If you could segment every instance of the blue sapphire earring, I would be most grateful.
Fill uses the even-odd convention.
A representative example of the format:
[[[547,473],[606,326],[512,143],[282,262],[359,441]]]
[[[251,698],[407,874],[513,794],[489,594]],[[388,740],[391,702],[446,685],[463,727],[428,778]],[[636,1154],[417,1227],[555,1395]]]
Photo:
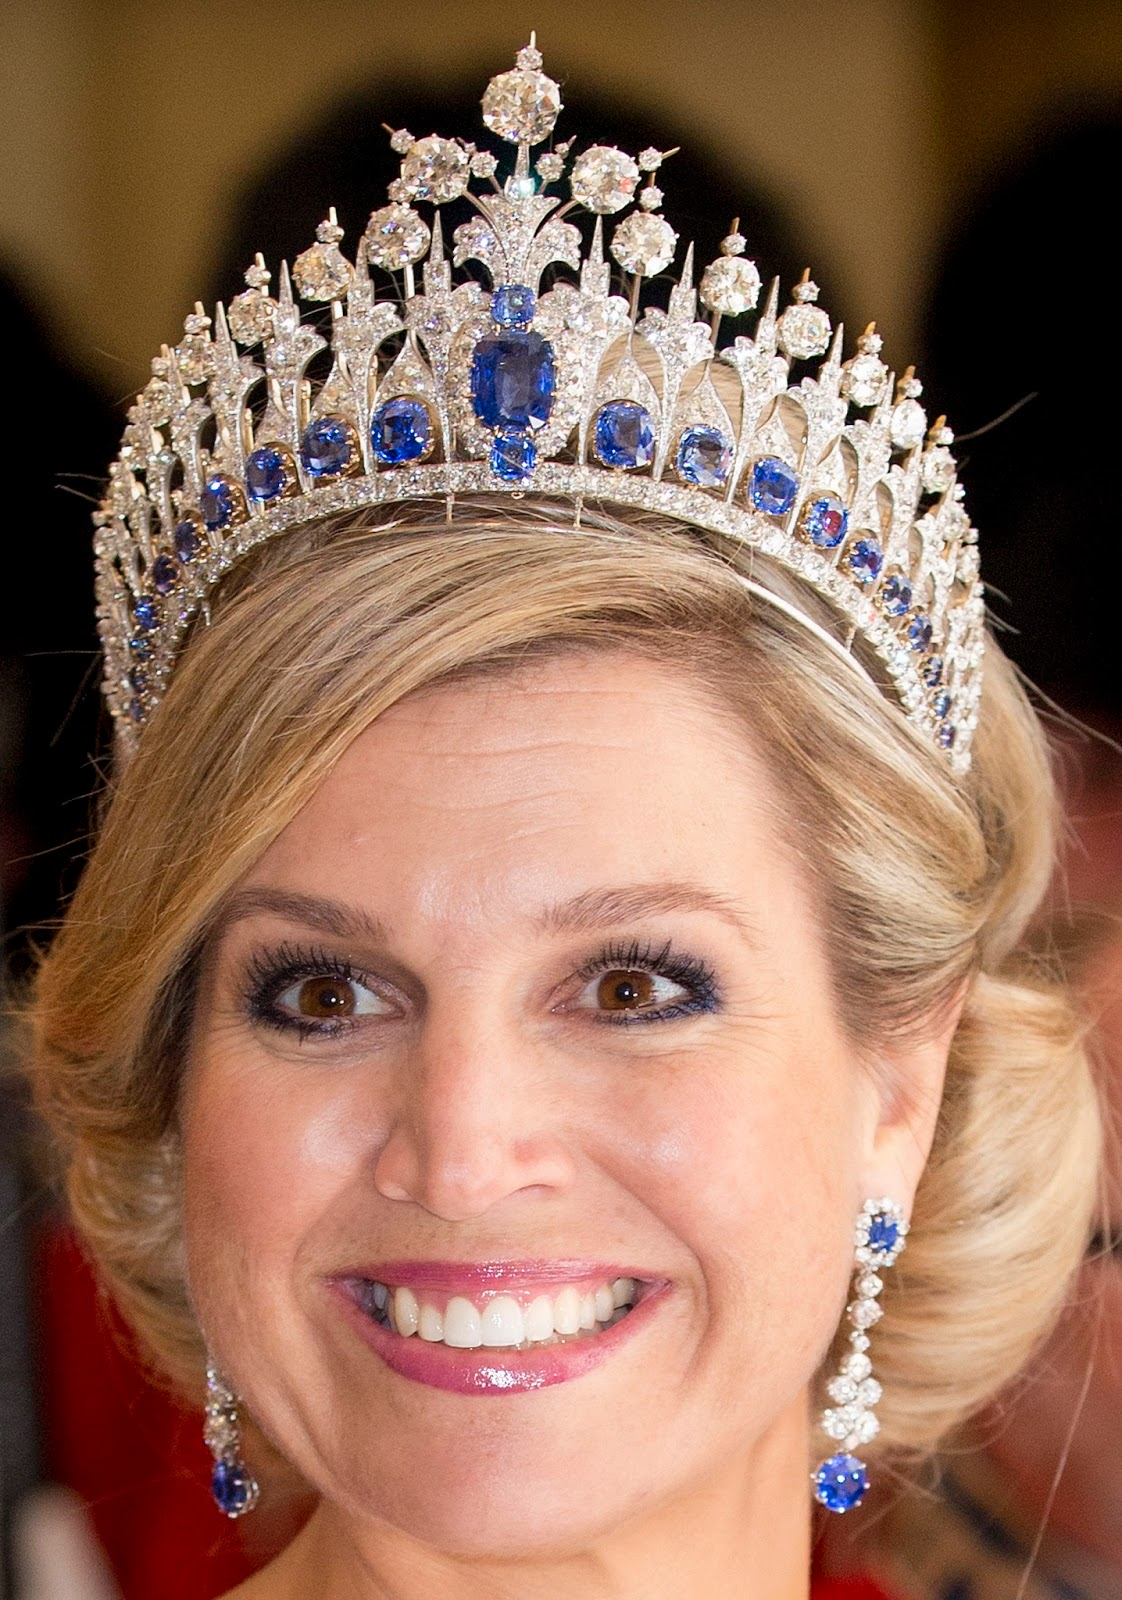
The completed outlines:
[[[876,1436],[880,1426],[873,1410],[883,1391],[872,1375],[868,1330],[882,1317],[878,1298],[884,1285],[879,1271],[893,1265],[903,1249],[909,1226],[902,1208],[890,1198],[866,1200],[855,1226],[855,1296],[846,1313],[853,1330],[848,1338],[852,1350],[843,1358],[839,1374],[826,1387],[834,1406],[825,1410],[820,1423],[824,1433],[838,1444],[838,1450],[818,1467],[812,1479],[816,1501],[830,1511],[840,1514],[859,1506],[869,1488],[866,1465],[853,1453]]]
[[[212,1362],[208,1362],[204,1440],[214,1459],[211,1481],[211,1490],[218,1509],[232,1520],[253,1510],[259,1496],[259,1486],[240,1454],[240,1435],[238,1423],[238,1400]]]

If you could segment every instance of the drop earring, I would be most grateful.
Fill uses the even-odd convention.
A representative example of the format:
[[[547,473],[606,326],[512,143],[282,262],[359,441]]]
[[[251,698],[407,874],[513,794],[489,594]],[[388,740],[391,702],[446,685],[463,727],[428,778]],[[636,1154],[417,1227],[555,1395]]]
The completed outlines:
[[[883,1314],[878,1299],[884,1284],[878,1272],[893,1265],[903,1249],[909,1225],[902,1207],[888,1197],[866,1201],[855,1225],[855,1295],[846,1312],[853,1331],[849,1335],[850,1352],[842,1360],[840,1371],[826,1387],[834,1406],[825,1410],[820,1423],[823,1432],[838,1444],[838,1450],[818,1467],[812,1478],[816,1500],[829,1511],[841,1514],[860,1505],[869,1487],[866,1465],[853,1453],[876,1436],[880,1425],[873,1409],[881,1397],[882,1388],[872,1375],[869,1330]]]
[[[239,1401],[213,1363],[208,1361],[206,1377],[207,1391],[204,1430],[204,1440],[214,1459],[211,1481],[211,1491],[218,1509],[232,1520],[253,1510],[259,1496],[259,1485],[240,1454]]]

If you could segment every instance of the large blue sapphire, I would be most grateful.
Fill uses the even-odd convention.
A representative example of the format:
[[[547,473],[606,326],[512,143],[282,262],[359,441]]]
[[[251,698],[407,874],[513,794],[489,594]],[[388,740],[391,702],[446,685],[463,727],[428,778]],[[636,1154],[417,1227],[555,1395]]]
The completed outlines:
[[[260,503],[267,503],[283,495],[288,487],[290,481],[286,453],[275,446],[267,445],[254,450],[246,460],[246,486],[251,498]]]
[[[495,289],[491,301],[491,314],[495,322],[504,327],[526,327],[533,319],[536,306],[536,297],[529,285],[502,285]]]
[[[555,386],[555,365],[552,347],[542,336],[534,332],[512,329],[499,334],[486,335],[477,342],[473,354],[471,372],[471,394],[476,415],[489,428],[539,428],[548,420],[552,408]]]
[[[910,609],[912,602],[912,588],[904,577],[898,574],[891,574],[887,580],[881,594],[881,603],[886,613],[894,617],[903,615]]]
[[[848,563],[853,574],[859,582],[866,585],[874,583],[880,575],[884,559],[883,552],[878,542],[871,538],[855,540],[848,554]]]
[[[325,416],[311,422],[302,435],[300,446],[301,459],[306,471],[313,477],[331,477],[343,473],[351,463],[354,443],[352,427],[343,417]]]
[[[177,524],[174,534],[175,552],[182,563],[190,563],[197,555],[201,547],[201,531],[198,523],[193,516],[187,515]]]
[[[647,409],[635,402],[619,401],[604,405],[597,415],[594,432],[594,454],[607,467],[631,469],[649,465],[654,458],[655,440],[651,415]]]
[[[422,401],[406,397],[401,397],[387,402],[376,411],[371,419],[371,444],[376,460],[383,465],[398,465],[423,458],[430,450],[432,442],[432,427],[428,409]]]
[[[794,502],[798,489],[798,476],[794,469],[781,459],[774,456],[765,456],[755,462],[749,479],[749,498],[756,509],[771,515],[780,515],[789,511]]]
[[[157,627],[161,619],[160,609],[154,598],[142,594],[135,602],[133,611],[136,630],[141,633],[150,632]]]
[[[699,424],[685,430],[679,443],[676,462],[678,474],[687,482],[701,487],[720,488],[727,479],[732,460],[732,443],[719,428]]]
[[[225,527],[234,519],[236,504],[234,487],[227,478],[219,474],[211,477],[207,482],[200,496],[200,509],[207,531],[216,531]]]
[[[927,662],[923,672],[924,681],[928,687],[935,688],[942,682],[943,677],[944,665],[942,657],[935,656]]]
[[[821,1464],[815,1476],[815,1499],[831,1512],[844,1513],[860,1504],[868,1491],[868,1477],[864,1464],[849,1453],[838,1453]]]
[[[256,1498],[256,1485],[247,1468],[238,1460],[219,1459],[214,1465],[211,1482],[212,1494],[220,1510],[230,1518],[238,1517],[251,1508]]]
[[[802,514],[802,529],[813,544],[821,548],[835,549],[845,537],[848,527],[848,512],[840,500],[832,494],[822,494],[808,503]]]
[[[166,595],[175,585],[179,575],[179,566],[175,558],[167,554],[160,554],[153,563],[151,574],[153,586],[159,594]]]
[[[929,650],[932,642],[933,634],[933,628],[930,619],[922,613],[915,613],[907,629],[907,639],[913,650],[923,653]]]

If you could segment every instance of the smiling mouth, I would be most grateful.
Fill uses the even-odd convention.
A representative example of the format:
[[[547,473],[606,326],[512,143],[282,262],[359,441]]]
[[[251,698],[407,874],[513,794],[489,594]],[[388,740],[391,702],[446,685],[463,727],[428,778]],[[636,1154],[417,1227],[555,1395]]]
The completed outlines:
[[[404,1339],[416,1337],[425,1342],[457,1349],[499,1348],[526,1351],[595,1338],[625,1318],[640,1298],[640,1283],[632,1277],[620,1277],[585,1289],[569,1284],[554,1293],[482,1293],[476,1296],[442,1295],[422,1288],[418,1293],[405,1284],[396,1286],[367,1278],[351,1279],[347,1286],[358,1306],[374,1323]]]

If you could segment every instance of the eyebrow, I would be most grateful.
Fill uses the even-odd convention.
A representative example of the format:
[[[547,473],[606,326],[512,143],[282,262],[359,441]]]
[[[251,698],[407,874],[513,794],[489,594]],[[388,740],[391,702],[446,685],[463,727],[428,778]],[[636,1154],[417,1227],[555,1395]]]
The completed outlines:
[[[763,934],[744,907],[731,897],[684,879],[590,890],[545,910],[533,922],[537,931],[550,934],[592,932],[600,928],[678,912],[709,913],[717,916],[753,945],[763,945]],[[235,922],[268,913],[343,939],[361,939],[375,946],[390,943],[388,924],[359,908],[318,896],[265,887],[239,890],[220,908],[209,935],[216,943]]]

